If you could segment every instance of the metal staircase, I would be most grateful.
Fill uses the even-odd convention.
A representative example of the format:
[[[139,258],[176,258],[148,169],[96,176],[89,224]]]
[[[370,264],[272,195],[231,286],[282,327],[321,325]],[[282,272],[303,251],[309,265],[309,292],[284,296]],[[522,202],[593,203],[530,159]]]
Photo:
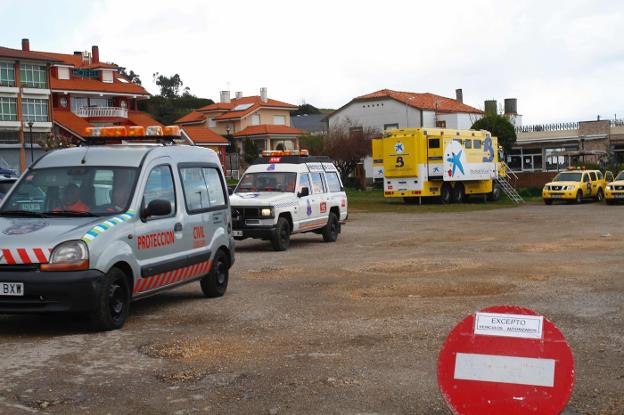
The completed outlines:
[[[515,203],[518,204],[524,202],[523,198],[518,193],[514,186],[518,179],[517,175],[512,171],[506,163],[502,162],[503,167],[504,166],[506,174],[505,177],[499,174],[496,181],[501,187],[506,196]]]

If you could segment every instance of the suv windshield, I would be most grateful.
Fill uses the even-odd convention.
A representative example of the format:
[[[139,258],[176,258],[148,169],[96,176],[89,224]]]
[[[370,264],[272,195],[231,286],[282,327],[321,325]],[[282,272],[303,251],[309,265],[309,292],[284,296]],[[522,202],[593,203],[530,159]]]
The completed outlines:
[[[582,176],[582,172],[561,172],[551,181],[556,182],[580,182]]]
[[[138,174],[137,168],[113,167],[84,167],[69,167],[38,169],[32,170],[23,178],[2,206],[0,213],[5,215],[30,213],[54,216],[94,216],[119,214],[127,210],[129,205]]]
[[[615,181],[624,180],[624,171],[621,171],[617,176],[615,179]]]
[[[235,191],[238,192],[294,192],[296,183],[296,173],[286,172],[261,172],[257,173],[249,173],[244,175],[237,187]]]

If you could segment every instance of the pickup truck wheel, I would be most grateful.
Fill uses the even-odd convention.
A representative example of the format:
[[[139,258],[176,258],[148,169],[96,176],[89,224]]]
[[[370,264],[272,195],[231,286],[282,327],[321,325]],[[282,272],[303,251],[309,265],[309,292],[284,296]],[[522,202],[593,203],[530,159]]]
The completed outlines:
[[[340,229],[340,224],[338,219],[336,215],[332,212],[330,212],[328,217],[328,221],[327,225],[323,229],[323,240],[326,242],[334,242],[337,240]]]
[[[123,326],[128,316],[130,300],[130,292],[126,275],[120,270],[116,268],[112,268],[104,277],[102,289],[98,301],[97,308],[91,315],[92,326],[95,330],[102,331],[107,331],[119,329]]]
[[[577,204],[581,204],[583,201],[583,192],[580,190],[578,190],[576,196],[575,201]]]
[[[597,193],[595,197],[595,200],[599,202],[601,202],[604,198],[604,194],[602,189],[600,188]]]
[[[279,217],[276,227],[276,230],[271,239],[272,246],[275,251],[284,251],[288,249],[290,241],[290,226],[288,220],[284,217]]]
[[[610,199],[607,199],[606,202],[607,205],[614,205],[615,203],[615,201]]]
[[[209,298],[222,297],[225,293],[228,285],[229,277],[229,269],[227,255],[223,250],[219,250],[215,255],[210,272],[203,277],[200,281],[201,288],[205,296]]]

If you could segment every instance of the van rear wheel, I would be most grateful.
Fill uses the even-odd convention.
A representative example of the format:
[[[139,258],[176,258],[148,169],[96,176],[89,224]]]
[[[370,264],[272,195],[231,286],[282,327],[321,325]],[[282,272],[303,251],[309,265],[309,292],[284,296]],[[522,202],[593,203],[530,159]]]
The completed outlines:
[[[203,277],[200,281],[201,289],[206,297],[211,298],[220,297],[224,295],[227,289],[229,278],[229,268],[227,255],[223,250],[219,250],[215,255],[210,272]]]
[[[123,326],[127,318],[129,312],[130,296],[130,291],[126,276],[119,268],[112,268],[105,276],[101,292],[98,301],[97,308],[91,315],[92,326],[95,330],[102,331],[107,331],[119,329]]]
[[[445,204],[447,204],[451,202],[451,192],[447,183],[444,183],[442,186],[440,198],[440,203]]]
[[[463,184],[459,183],[455,183],[457,184],[453,187],[452,193],[452,197],[453,203],[463,203],[465,199],[465,192]]]

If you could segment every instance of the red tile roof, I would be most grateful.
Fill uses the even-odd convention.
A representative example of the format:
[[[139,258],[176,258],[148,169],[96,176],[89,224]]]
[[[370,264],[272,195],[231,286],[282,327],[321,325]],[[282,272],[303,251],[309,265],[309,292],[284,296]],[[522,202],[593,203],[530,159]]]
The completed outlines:
[[[54,122],[66,130],[80,137],[85,137],[85,128],[92,126],[89,122],[68,110],[61,110],[53,109],[53,116]],[[162,124],[155,120],[149,115],[143,112],[137,111],[128,111],[128,120],[132,125],[143,126],[151,126],[155,125],[162,126]]]
[[[37,60],[42,61],[54,63],[61,63],[62,60],[51,57],[45,55],[38,52],[27,51],[23,51],[18,49],[13,49],[0,46],[0,57],[19,59]]]
[[[155,125],[160,126],[164,125],[154,119],[148,114],[144,112],[138,111],[128,111],[128,120],[135,125],[142,126],[153,126]]]
[[[77,68],[88,68],[92,69],[101,68],[108,68],[115,69],[119,67],[115,64],[103,62],[91,62],[91,64],[87,64],[83,62],[82,55],[57,53],[37,51],[36,53],[61,62],[67,65],[71,65]]]
[[[263,102],[260,96],[249,96],[231,100],[231,103],[217,103],[202,107],[196,110],[202,112],[213,112],[226,111],[222,114],[218,115],[214,120],[218,121],[236,119],[243,117],[257,110],[257,109],[265,107],[291,109],[296,109],[297,106],[283,102],[271,99],[267,99],[267,102]],[[233,111],[233,109],[242,104],[251,104],[251,107],[238,111]]]
[[[182,129],[191,139],[194,143],[198,144],[206,144],[225,145],[229,144],[228,140],[222,136],[216,133],[208,127],[202,126],[183,126]]]
[[[114,93],[119,93],[148,96],[150,94],[142,87],[130,82],[126,83],[119,81],[119,77],[115,75],[113,83],[105,83],[95,79],[77,78],[66,80],[60,80],[54,77],[51,77],[50,82],[50,88],[54,90],[87,91]]]
[[[82,118],[67,110],[53,110],[53,116],[54,122],[75,135],[81,137],[85,136],[85,129],[91,125]]]
[[[395,91],[387,89],[383,89],[369,94],[360,96],[355,98],[350,102],[383,98],[391,98],[418,109],[452,113],[475,113],[482,114],[483,111],[459,102],[456,100],[429,93],[418,93]]]
[[[190,113],[182,117],[175,121],[176,124],[195,123],[202,122],[206,120],[206,115],[197,111],[198,110],[195,110]]]
[[[262,124],[260,125],[250,126],[234,134],[234,136],[239,137],[249,136],[272,135],[301,135],[305,133],[301,130],[284,125],[276,125]]]

